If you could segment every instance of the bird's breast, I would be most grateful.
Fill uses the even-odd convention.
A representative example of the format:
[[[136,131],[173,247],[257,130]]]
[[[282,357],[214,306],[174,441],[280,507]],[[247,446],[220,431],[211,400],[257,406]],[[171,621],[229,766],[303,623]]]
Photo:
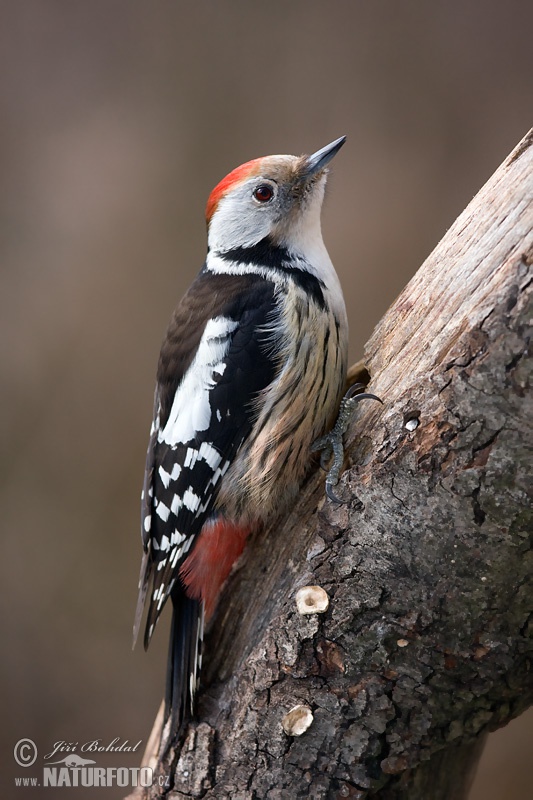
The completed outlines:
[[[314,440],[325,433],[334,424],[346,378],[347,362],[347,326],[344,309],[339,310],[328,302],[328,292],[324,294],[325,304],[318,304],[297,286],[289,284],[280,307],[280,312],[266,338],[278,365],[277,376],[256,400],[257,418],[249,436],[240,449],[221,486],[218,502],[228,515],[237,519],[265,520],[287,507],[294,498],[312,462],[311,447]]]

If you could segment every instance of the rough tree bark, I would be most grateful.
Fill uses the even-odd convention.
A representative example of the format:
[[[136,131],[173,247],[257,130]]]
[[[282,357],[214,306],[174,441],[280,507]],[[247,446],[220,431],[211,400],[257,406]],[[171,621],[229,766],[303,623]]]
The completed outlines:
[[[264,799],[378,797],[387,800],[457,800],[466,796],[486,732],[506,723],[531,703],[533,692],[530,664],[533,628],[531,479],[528,460],[533,444],[530,337],[533,320],[532,283],[533,243],[533,129],[471,202],[378,325],[367,346],[365,363],[372,378],[370,389],[386,402],[360,404],[349,435],[351,464],[336,490],[346,503],[338,507],[324,499],[323,476],[315,472],[290,517],[249,542],[243,563],[228,583],[206,643],[206,667],[196,723],[192,724],[180,753],[157,769],[173,776],[168,798]],[[295,592],[304,585],[320,585],[331,600],[325,614],[300,615],[295,604]],[[297,703],[309,707],[314,719],[302,736],[288,736],[282,728],[282,718]]]

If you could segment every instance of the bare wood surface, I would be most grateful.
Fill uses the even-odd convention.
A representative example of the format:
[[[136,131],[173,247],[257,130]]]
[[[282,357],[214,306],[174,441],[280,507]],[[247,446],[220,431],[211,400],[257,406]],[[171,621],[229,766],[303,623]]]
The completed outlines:
[[[367,346],[365,363],[372,378],[370,387],[386,404],[360,404],[351,429],[350,463],[337,490],[346,503],[338,507],[323,498],[323,475],[313,474],[291,516],[250,541],[240,567],[228,582],[206,643],[205,680],[197,715],[180,753],[157,769],[173,779],[169,798],[261,799],[375,797],[391,800],[459,800],[466,797],[485,733],[507,722],[531,703],[533,692],[530,663],[533,626],[531,452],[533,448],[530,338],[533,320],[532,281],[533,245],[533,134],[532,130],[471,202],[378,325]],[[304,585],[321,585],[331,598],[324,614],[300,615],[295,604],[295,592]],[[281,720],[297,703],[309,707],[314,718],[301,736],[287,736]]]

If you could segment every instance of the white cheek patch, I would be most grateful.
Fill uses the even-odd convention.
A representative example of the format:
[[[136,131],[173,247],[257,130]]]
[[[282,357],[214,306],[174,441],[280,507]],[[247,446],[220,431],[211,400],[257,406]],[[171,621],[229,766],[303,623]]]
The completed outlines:
[[[179,384],[168,420],[164,428],[158,431],[158,441],[171,446],[191,441],[197,433],[208,429],[211,421],[210,393],[216,384],[218,376],[222,375],[226,366],[224,362],[231,343],[231,335],[238,326],[238,322],[220,315],[208,321],[201,339],[195,358]],[[191,462],[195,451],[191,451]]]

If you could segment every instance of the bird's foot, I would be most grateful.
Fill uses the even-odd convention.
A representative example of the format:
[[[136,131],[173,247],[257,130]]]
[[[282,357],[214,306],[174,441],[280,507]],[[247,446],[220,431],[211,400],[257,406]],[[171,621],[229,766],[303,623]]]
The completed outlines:
[[[340,404],[338,416],[334,426],[330,432],[314,441],[311,447],[312,452],[321,452],[320,462],[322,469],[326,469],[329,460],[333,454],[333,462],[327,474],[326,481],[326,494],[331,501],[339,504],[343,502],[333,493],[333,486],[337,485],[344,460],[344,451],[343,438],[349,424],[355,406],[360,400],[370,399],[382,402],[377,396],[363,391],[365,387],[360,383],[355,383],[346,392]]]

